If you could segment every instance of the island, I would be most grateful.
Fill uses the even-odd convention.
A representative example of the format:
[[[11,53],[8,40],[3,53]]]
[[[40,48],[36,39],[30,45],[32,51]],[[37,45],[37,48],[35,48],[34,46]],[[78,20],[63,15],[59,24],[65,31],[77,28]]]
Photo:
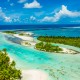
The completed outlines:
[[[62,44],[69,45],[73,46],[78,47],[80,48],[80,37],[71,37],[59,36],[58,37],[52,36],[39,36],[37,39],[40,41],[53,43],[58,43]]]
[[[35,46],[36,42],[36,40],[35,42],[33,36],[32,38],[33,33],[32,32],[28,32],[20,31],[19,32],[15,31],[4,31],[3,33],[10,35],[12,36],[6,36],[8,39],[9,40],[15,43],[22,44],[20,45],[27,46]]]
[[[4,31],[4,33],[11,34],[16,34],[16,31]]]
[[[57,44],[55,43],[57,43],[69,45],[73,46],[78,47],[80,46],[80,43],[77,42],[80,42],[80,38],[78,37],[72,37],[58,36],[59,37],[51,36],[41,36],[37,37],[37,40],[34,39],[34,34],[32,32],[26,31],[27,32],[23,31],[18,31],[20,32],[14,31],[5,31],[4,33],[12,36],[9,37],[8,35],[9,38],[7,39],[15,43],[17,43],[24,46],[28,47],[32,47],[37,50],[42,51],[53,53],[63,53],[72,54],[76,54],[80,52],[75,51],[75,50],[62,47],[54,45],[53,43]]]
[[[51,52],[57,52],[58,53],[62,51],[62,48],[58,47],[60,46],[55,46],[50,43],[48,43],[40,42],[36,44],[35,47],[37,49],[42,51]]]

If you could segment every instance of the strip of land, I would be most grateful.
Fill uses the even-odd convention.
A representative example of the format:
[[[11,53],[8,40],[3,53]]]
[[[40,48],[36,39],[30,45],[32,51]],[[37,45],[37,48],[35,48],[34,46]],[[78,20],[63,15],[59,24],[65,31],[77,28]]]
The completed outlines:
[[[39,41],[34,40],[34,37],[32,35],[34,34],[31,32],[26,32],[22,31],[18,33],[14,31],[5,31],[4,33],[11,35],[16,38],[17,38],[21,40],[20,43],[21,45],[26,46],[33,47],[38,50],[47,52],[51,52],[52,54],[52,52],[59,53],[72,54],[76,54],[80,52],[75,51],[75,50],[62,47],[53,45],[51,44],[56,43],[65,44],[77,47],[80,47],[80,43],[78,42],[80,42],[80,38],[79,37],[73,38],[75,37],[61,37],[47,36],[40,36],[36,39]]]
[[[49,36],[39,36],[37,39],[40,41],[53,43],[58,43],[62,44],[69,45],[73,46],[78,47],[80,48],[80,37],[68,37],[62,36],[64,37],[58,36],[59,37]]]

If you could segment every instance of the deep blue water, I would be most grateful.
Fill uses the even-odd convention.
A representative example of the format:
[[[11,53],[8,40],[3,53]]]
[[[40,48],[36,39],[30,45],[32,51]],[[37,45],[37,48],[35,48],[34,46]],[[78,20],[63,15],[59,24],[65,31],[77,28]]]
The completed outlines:
[[[58,28],[71,27],[80,27],[80,25],[79,24],[75,25],[77,24],[69,24],[65,25],[67,24],[62,25],[64,24],[61,24],[57,25],[59,24],[56,24],[52,25],[0,25],[0,30],[9,30],[18,29],[22,30],[20,29],[29,30],[35,30],[39,29],[37,30],[44,29],[49,29]]]
[[[80,25],[1,25],[0,28],[0,30],[21,30],[19,31],[23,30],[21,31],[25,30],[23,31],[29,31],[33,32],[36,36],[43,36],[41,35],[45,36],[43,35],[54,36],[61,36],[74,37],[80,37]]]

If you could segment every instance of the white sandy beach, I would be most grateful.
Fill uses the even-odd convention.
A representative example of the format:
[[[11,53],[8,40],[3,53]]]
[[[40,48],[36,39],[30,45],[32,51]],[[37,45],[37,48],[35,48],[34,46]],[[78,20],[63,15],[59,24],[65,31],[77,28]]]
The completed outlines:
[[[14,34],[13,36],[17,37],[23,40],[21,43],[23,46],[33,46],[37,43],[33,40],[35,39],[31,36],[29,36],[33,34],[29,32],[24,33],[26,34],[30,34],[28,36],[24,35]],[[26,43],[27,43],[27,44],[26,45]]]
[[[22,80],[49,80],[49,77],[47,73],[41,70],[33,69],[31,70],[22,70]]]
[[[19,38],[23,40],[32,41],[33,41],[33,37],[27,36],[21,36],[18,34],[14,34],[14,36]]]
[[[21,70],[22,74],[22,79],[20,80],[49,80],[49,75],[45,72],[41,70],[33,69],[29,69],[31,70]],[[10,62],[14,61],[13,60],[10,56]]]
[[[73,54],[77,52],[66,48],[61,47],[63,48],[62,49],[63,51],[61,52],[71,54]]]

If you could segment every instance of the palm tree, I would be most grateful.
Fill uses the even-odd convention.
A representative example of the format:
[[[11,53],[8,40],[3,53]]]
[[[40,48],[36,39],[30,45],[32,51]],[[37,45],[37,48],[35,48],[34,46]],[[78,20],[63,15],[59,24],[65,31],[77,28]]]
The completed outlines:
[[[12,61],[11,66],[11,67],[15,68],[16,63],[14,62],[16,61]]]
[[[3,53],[7,55],[7,49],[5,48],[1,51],[5,52]]]

